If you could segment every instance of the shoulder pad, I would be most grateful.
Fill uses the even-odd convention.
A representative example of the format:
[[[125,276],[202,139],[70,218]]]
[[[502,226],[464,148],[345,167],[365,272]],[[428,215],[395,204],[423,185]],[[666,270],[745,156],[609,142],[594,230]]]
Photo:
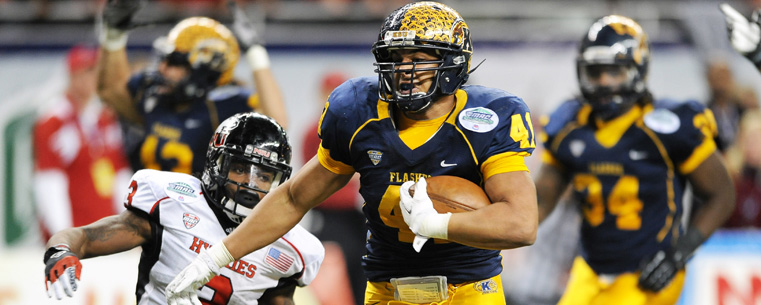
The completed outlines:
[[[583,105],[580,101],[573,99],[575,100],[569,100],[564,102],[559,106],[556,109],[550,116],[544,127],[544,132],[549,135],[553,135],[557,134],[560,130],[571,122],[575,121],[577,117],[579,111]]]
[[[644,122],[647,127],[658,133],[665,134],[670,134],[676,132],[680,128],[682,124],[686,124],[691,125],[694,116],[705,111],[705,106],[696,101],[692,100],[684,102],[679,102],[671,100],[658,100],[653,103],[654,110],[644,115]]]
[[[156,203],[165,198],[169,198],[179,202],[192,202],[203,200],[203,197],[200,180],[192,176],[184,174],[145,169],[136,172],[133,176],[124,203],[127,208],[135,208],[150,213]]]

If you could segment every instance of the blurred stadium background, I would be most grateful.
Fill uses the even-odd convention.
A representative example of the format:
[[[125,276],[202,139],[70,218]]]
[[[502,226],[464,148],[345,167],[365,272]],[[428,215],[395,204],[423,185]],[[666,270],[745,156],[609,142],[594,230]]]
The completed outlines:
[[[705,66],[708,60],[721,58],[727,61],[740,85],[750,87],[761,97],[761,76],[751,64],[730,49],[718,1],[678,0],[647,1],[543,0],[527,1],[467,0],[442,0],[462,14],[471,28],[475,49],[472,65],[485,61],[468,83],[499,87],[523,97],[537,117],[550,111],[558,104],[577,93],[575,66],[576,44],[591,23],[600,16],[613,13],[627,15],[639,21],[650,36],[653,52],[648,83],[656,97],[707,101],[709,93],[705,76]],[[64,54],[72,45],[83,43],[96,44],[94,22],[103,0],[40,0],[22,1],[0,0],[0,138],[3,148],[0,152],[0,182],[0,304],[41,304],[48,301],[44,291],[42,258],[43,243],[38,236],[30,185],[32,168],[30,130],[35,114],[49,98],[62,90],[66,82]],[[319,113],[323,102],[319,92],[323,74],[338,70],[350,76],[373,75],[370,47],[375,40],[382,20],[391,10],[410,1],[388,0],[263,0],[239,2],[250,16],[257,20],[270,55],[273,70],[285,95],[290,120],[289,133],[295,151],[299,151],[303,132]],[[757,230],[722,231],[707,244],[691,264],[692,271],[682,304],[761,304],[761,237]],[[136,69],[155,64],[151,43],[183,18],[197,15],[210,16],[229,25],[231,18],[222,0],[159,0],[147,2],[136,18],[148,24],[131,32],[128,44],[130,59]],[[105,257],[86,266],[83,279],[98,282],[65,304],[131,304],[134,300],[134,278],[137,254],[130,252],[122,259]],[[748,16],[755,7],[761,7],[761,1],[726,1]],[[241,63],[235,76],[251,85],[248,68]],[[511,259],[521,261],[519,250],[506,256],[508,266]],[[304,162],[296,152],[293,162],[297,168]],[[531,157],[528,163],[535,170],[540,158]],[[103,279],[113,279],[117,284],[107,284]]]

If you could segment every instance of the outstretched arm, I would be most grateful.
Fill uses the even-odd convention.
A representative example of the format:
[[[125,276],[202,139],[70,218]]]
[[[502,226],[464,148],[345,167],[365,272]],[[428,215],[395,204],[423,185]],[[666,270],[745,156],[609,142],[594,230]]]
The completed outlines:
[[[271,243],[286,233],[299,222],[306,212],[326,199],[349,182],[353,175],[338,175],[328,170],[314,157],[298,171],[294,177],[268,195],[257,205],[249,216],[228,236],[223,241],[232,256],[237,259]]]
[[[148,241],[151,237],[151,229],[150,222],[146,219],[129,210],[127,210],[118,215],[106,217],[86,226],[66,229],[54,234],[47,243],[47,247],[51,247],[59,244],[66,244],[77,257],[82,258],[86,258],[117,253],[134,248]]]
[[[42,261],[46,264],[45,272],[47,293],[50,298],[55,294],[57,299],[63,298],[64,292],[67,296],[72,297],[77,288],[82,266],[78,259],[117,253],[136,247],[148,241],[151,237],[151,227],[149,221],[128,210],[117,216],[112,216],[104,218],[87,226],[65,229],[53,235],[47,244],[48,248]]]
[[[228,0],[228,8],[233,14],[233,29],[243,51],[245,57],[252,71],[254,83],[259,97],[259,108],[257,111],[274,119],[284,128],[287,129],[288,122],[284,99],[279,85],[271,70],[269,57],[259,33],[254,23],[250,20],[242,9],[232,0]]]
[[[142,123],[142,118],[135,108],[127,86],[130,75],[130,70],[126,52],[127,32],[135,26],[132,22],[132,18],[140,7],[140,0],[108,0],[97,25],[101,49],[97,68],[98,72],[97,87],[97,92],[102,101],[103,101],[118,113],[118,115],[134,123]]]

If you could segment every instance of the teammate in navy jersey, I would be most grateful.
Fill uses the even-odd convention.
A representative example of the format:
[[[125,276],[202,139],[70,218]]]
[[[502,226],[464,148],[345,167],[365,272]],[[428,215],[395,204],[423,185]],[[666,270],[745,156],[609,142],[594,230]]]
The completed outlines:
[[[678,300],[684,280],[684,267],[692,252],[725,221],[732,211],[735,200],[732,182],[715,145],[716,124],[711,111],[695,101],[682,103],[666,100],[654,100],[645,85],[650,54],[648,40],[640,25],[628,17],[612,15],[597,20],[582,39],[577,62],[578,76],[582,97],[564,103],[552,114],[546,124],[542,138],[546,149],[537,182],[540,221],[544,220],[556,206],[559,198],[569,185],[581,207],[582,216],[581,237],[582,255],[575,260],[561,305],[578,304],[674,304]],[[697,207],[688,223],[682,224],[683,198],[688,181],[706,204]]]
[[[202,179],[186,174],[145,169],[135,173],[124,201],[127,210],[116,216],[110,216],[86,226],[66,229],[55,234],[48,242],[48,249],[44,255],[46,283],[49,296],[55,295],[59,300],[65,295],[71,297],[76,290],[82,266],[79,259],[112,254],[142,246],[136,290],[137,304],[166,304],[165,289],[170,280],[198,255],[211,245],[217,244],[239,224],[265,195],[289,177],[291,149],[284,131],[274,120],[256,113],[240,113],[220,123],[208,147]],[[241,257],[209,275],[207,284],[199,288],[196,304],[202,301],[206,304],[292,304],[295,287],[309,284],[314,278],[324,257],[324,249],[318,239],[300,226],[296,226],[260,250]]]
[[[500,250],[530,245],[534,242],[537,228],[536,192],[524,161],[534,149],[535,143],[529,110],[521,98],[504,91],[480,86],[463,86],[468,77],[473,49],[468,26],[455,10],[437,2],[416,2],[401,7],[386,17],[372,51],[375,56],[377,76],[351,79],[336,88],[329,97],[320,121],[321,144],[316,155],[291,180],[268,195],[236,231],[221,243],[210,248],[209,254],[196,260],[174,279],[167,289],[168,300],[192,300],[194,288],[204,283],[210,271],[269,243],[298,222],[306,212],[346,184],[356,171],[360,174],[360,193],[365,201],[363,208],[369,229],[363,265],[368,279],[365,304],[505,304],[500,275],[502,270]],[[453,214],[440,214],[434,210],[425,190],[425,176],[456,175],[483,186],[493,204],[475,211]],[[211,264],[207,257],[228,257],[217,265]],[[417,184],[414,198],[407,193],[415,180]]]
[[[204,17],[193,17],[182,20],[172,28],[166,37],[158,38],[154,46],[160,57],[157,67],[130,76],[130,72],[125,48],[128,31],[136,25],[132,19],[140,7],[139,0],[108,0],[103,13],[103,23],[101,31],[101,54],[99,62],[98,95],[111,107],[115,109],[122,119],[137,128],[138,132],[130,133],[126,140],[129,157],[135,169],[145,168],[193,174],[198,173],[203,169],[207,140],[220,122],[236,113],[256,110],[275,119],[283,126],[287,126],[287,118],[282,94],[270,68],[267,52],[261,44],[252,24],[238,7],[233,6],[235,35],[227,27],[212,19]],[[241,54],[238,39],[248,61],[258,93],[254,95],[251,91],[235,84],[232,74]]]

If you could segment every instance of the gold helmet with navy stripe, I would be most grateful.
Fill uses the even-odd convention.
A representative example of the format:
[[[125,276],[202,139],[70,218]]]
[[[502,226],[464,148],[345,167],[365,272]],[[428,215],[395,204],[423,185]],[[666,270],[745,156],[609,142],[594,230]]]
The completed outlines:
[[[646,34],[640,25],[632,19],[624,16],[616,15],[608,15],[597,20],[589,29],[582,39],[577,60],[577,74],[581,91],[586,101],[591,104],[598,117],[608,119],[615,117],[627,109],[647,93],[646,82],[650,52],[649,42]],[[593,81],[603,71],[612,71],[625,74],[626,80],[624,84],[616,87],[602,86]]]
[[[186,59],[192,70],[207,70],[214,74],[218,74],[217,79],[213,80],[217,85],[222,85],[232,81],[234,69],[240,57],[240,50],[235,36],[226,26],[213,19],[205,17],[190,17],[181,21],[171,29],[167,37],[169,50]]]
[[[440,3],[424,1],[408,4],[394,11],[385,19],[380,31],[377,42],[373,44],[372,51],[376,60],[376,72],[379,76],[379,95],[382,100],[398,104],[403,110],[417,111],[428,106],[430,102],[439,96],[453,94],[468,78],[473,47],[471,41],[469,28],[460,14],[450,7]],[[434,83],[427,93],[418,93],[400,94],[396,88],[397,84],[393,81],[395,71],[401,66],[408,65],[415,71],[415,63],[403,64],[393,61],[389,52],[399,49],[425,49],[434,51],[441,60],[426,63],[438,63],[438,67],[433,69],[437,71]],[[402,67],[408,71],[408,67]]]

